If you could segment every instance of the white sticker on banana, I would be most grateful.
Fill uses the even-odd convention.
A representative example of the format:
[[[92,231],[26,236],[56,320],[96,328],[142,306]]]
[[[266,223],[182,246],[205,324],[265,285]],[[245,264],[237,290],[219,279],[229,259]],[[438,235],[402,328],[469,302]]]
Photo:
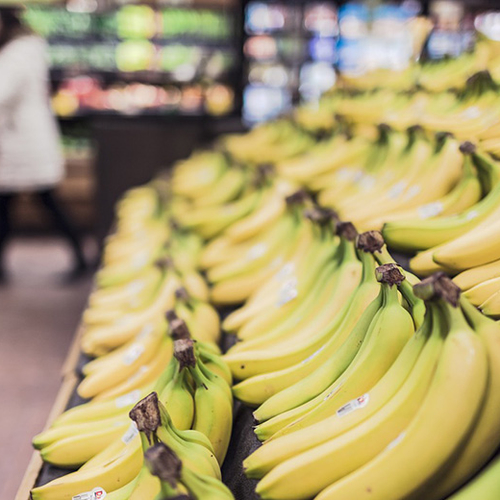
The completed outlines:
[[[135,423],[136,422],[132,422],[130,426],[122,437],[121,439],[125,445],[129,445],[133,440],[139,433],[139,432]]]
[[[407,185],[407,181],[401,181],[392,186],[387,195],[388,199],[395,199],[402,195]]]
[[[443,204],[438,201],[430,203],[418,207],[417,211],[420,219],[426,219],[437,216],[443,212],[444,208]]]
[[[295,270],[295,266],[293,262],[289,262],[282,267],[278,273],[276,273],[275,278],[278,281],[280,281],[291,275]]]
[[[117,408],[123,408],[133,404],[137,403],[139,399],[141,394],[140,390],[136,389],[124,395],[120,396],[115,399],[115,403]]]
[[[472,210],[467,214],[466,219],[469,221],[475,219],[479,214],[476,210]]]
[[[144,280],[140,279],[142,280],[136,280],[127,285],[126,289],[129,294],[134,295],[139,294],[145,287],[145,285]]]
[[[106,491],[102,488],[101,487],[97,487],[92,490],[93,491],[78,494],[78,495],[72,497],[72,500],[103,500],[107,495]]]
[[[138,254],[134,256],[132,263],[132,267],[136,269],[140,269],[146,265],[149,257],[147,253],[141,253],[143,254]]]
[[[248,261],[252,261],[264,256],[268,249],[268,246],[264,243],[258,243],[250,248],[247,253],[247,259]]]
[[[145,324],[137,336],[138,341],[139,340],[143,339],[148,336],[154,331],[154,326],[150,323],[146,323],[148,324]]]
[[[410,200],[416,196],[421,192],[421,186],[417,185],[413,186],[411,186],[406,193],[405,197],[404,195],[404,200],[406,201]]]
[[[350,401],[342,406],[337,410],[336,414],[339,418],[347,415],[351,413],[356,410],[363,408],[369,403],[370,398],[368,393],[367,393],[355,399]]]
[[[122,360],[124,365],[128,366],[135,362],[141,355],[145,351],[145,347],[141,344],[136,342],[131,345],[123,355]]]

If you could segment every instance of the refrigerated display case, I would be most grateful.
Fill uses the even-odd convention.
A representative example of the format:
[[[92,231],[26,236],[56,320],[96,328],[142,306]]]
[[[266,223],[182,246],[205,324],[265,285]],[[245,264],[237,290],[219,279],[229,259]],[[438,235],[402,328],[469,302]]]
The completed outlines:
[[[210,3],[194,2],[184,5],[173,2],[141,4],[68,3],[64,5],[31,4],[26,11],[26,19],[35,31],[47,39],[52,70],[51,75],[54,91],[54,107],[57,114],[63,116],[100,113],[139,114],[143,113],[168,114],[207,114],[222,115],[238,113],[239,53],[239,11],[236,1]],[[81,87],[87,87],[82,96]]]
[[[245,57],[244,72],[243,117],[246,122],[253,123],[273,118],[288,110],[299,101],[318,99],[323,92],[334,85],[336,78],[334,66],[337,60],[338,21],[336,3],[331,1],[302,1],[280,2],[251,1],[245,2],[244,30],[244,53]]]

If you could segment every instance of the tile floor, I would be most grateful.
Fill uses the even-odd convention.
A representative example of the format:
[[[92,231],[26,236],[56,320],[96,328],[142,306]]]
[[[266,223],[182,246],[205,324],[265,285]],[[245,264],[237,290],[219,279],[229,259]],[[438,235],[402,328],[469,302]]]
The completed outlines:
[[[60,370],[76,328],[90,288],[90,276],[71,285],[62,285],[60,280],[61,274],[70,267],[70,257],[65,245],[55,238],[16,238],[8,248],[7,259],[10,276],[9,284],[0,287],[0,487],[0,499],[9,500],[14,498],[32,452],[30,438],[41,430],[52,406],[60,383]]]

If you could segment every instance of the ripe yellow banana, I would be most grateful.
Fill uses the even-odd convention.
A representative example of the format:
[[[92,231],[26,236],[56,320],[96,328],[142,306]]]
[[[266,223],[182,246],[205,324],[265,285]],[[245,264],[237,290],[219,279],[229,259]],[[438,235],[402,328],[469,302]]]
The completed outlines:
[[[491,263],[481,266],[474,267],[462,272],[453,278],[454,283],[461,288],[462,291],[467,290],[489,279],[500,277],[500,259]]]
[[[282,463],[276,461],[276,467],[269,472],[257,486],[257,490],[263,498],[306,499],[312,497],[331,484],[364,465],[379,453],[404,430],[419,408],[427,393],[442,346],[441,329],[433,325],[431,337],[427,334],[413,337],[386,375],[373,390],[351,403],[350,407],[340,407],[335,416],[340,422],[343,412],[355,411],[355,402],[362,408],[371,403],[371,395],[377,395],[377,386],[384,385],[384,378],[392,379],[393,388],[398,387],[397,393],[390,391],[385,396],[385,403],[370,417],[351,429],[333,438],[329,437],[332,418],[322,421],[325,435],[319,445],[310,444],[306,451],[288,455],[289,459]],[[319,442],[318,429],[310,429],[311,438]],[[439,318],[436,314],[432,322],[439,322]],[[278,444],[278,440],[272,440],[269,445]]]
[[[326,488],[317,496],[317,500],[327,500],[351,498],[377,500],[396,500],[407,496],[419,488],[439,471],[459,448],[468,435],[479,413],[487,386],[488,364],[485,348],[478,336],[468,325],[460,310],[456,306],[456,297],[452,290],[450,299],[455,305],[443,304],[449,327],[437,369],[425,400],[414,418],[405,430],[377,456],[365,465]],[[423,281],[418,287],[426,292],[423,296],[427,295],[430,287],[433,297],[437,292],[435,284]],[[435,427],[436,417],[446,422],[446,426]],[[448,282],[444,287],[449,290]]]

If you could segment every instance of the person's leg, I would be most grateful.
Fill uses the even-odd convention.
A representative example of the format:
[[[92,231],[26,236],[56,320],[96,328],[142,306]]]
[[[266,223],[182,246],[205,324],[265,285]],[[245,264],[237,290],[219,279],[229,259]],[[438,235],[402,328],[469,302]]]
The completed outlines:
[[[11,193],[0,193],[0,280],[5,279],[5,272],[4,257],[6,244],[11,231],[11,205],[15,195]]]
[[[87,267],[80,241],[79,235],[73,225],[63,211],[55,197],[53,188],[37,192],[38,197],[44,206],[50,213],[55,224],[58,229],[68,242],[73,250],[76,263],[76,270],[83,270]]]

